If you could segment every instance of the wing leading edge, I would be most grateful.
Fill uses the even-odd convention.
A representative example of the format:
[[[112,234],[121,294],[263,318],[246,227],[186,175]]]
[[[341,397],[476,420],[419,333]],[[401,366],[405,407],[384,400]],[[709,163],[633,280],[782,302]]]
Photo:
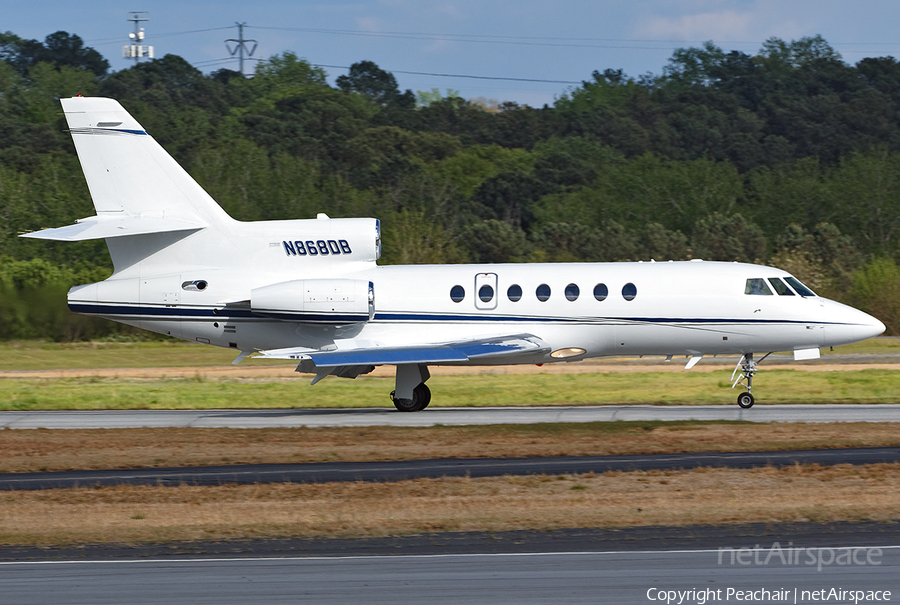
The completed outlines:
[[[312,384],[331,374],[352,378],[370,372],[378,365],[435,364],[490,360],[497,363],[518,361],[521,356],[549,352],[550,346],[535,335],[521,334],[507,336],[424,346],[394,347],[374,347],[339,349],[326,351],[296,348],[260,351],[261,358],[299,360],[298,372],[317,374]]]

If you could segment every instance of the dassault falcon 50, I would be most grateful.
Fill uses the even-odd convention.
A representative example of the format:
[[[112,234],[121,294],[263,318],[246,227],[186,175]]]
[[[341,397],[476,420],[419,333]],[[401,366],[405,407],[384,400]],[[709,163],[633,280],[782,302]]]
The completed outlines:
[[[105,238],[115,272],[102,282],[73,287],[67,301],[73,312],[99,316],[162,334],[239,351],[235,364],[250,355],[297,361],[298,372],[314,374],[313,384],[330,375],[353,379],[383,364],[397,367],[392,400],[399,411],[420,411],[430,403],[429,365],[540,364],[614,355],[686,356],[689,369],[705,355],[741,355],[732,378],[747,388],[737,398],[741,408],[752,407],[751,382],[761,353],[792,350],[796,360],[818,358],[819,348],[856,342],[883,333],[884,324],[861,311],[820,297],[786,271],[758,265],[707,261],[529,264],[377,266],[381,250],[380,221],[369,218],[333,219],[322,213],[315,219],[242,222],[231,218],[115,99],[78,97],[61,101],[97,214],[73,225],[31,232],[22,237],[67,241]]]

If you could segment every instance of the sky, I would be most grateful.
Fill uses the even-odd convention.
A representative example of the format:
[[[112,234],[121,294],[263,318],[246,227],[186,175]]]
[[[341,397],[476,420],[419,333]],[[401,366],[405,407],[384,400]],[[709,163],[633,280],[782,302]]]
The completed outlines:
[[[318,2],[309,0],[128,0],[32,0],[0,0],[0,30],[43,41],[48,34],[61,30],[77,35],[106,57],[114,71],[134,64],[121,55],[135,24],[127,20],[129,11],[147,11],[146,43],[154,46],[156,58],[172,52],[206,73],[222,68],[238,69],[237,57],[232,57],[224,41],[238,37],[237,22],[245,23],[244,38],[257,41],[253,59],[245,62],[245,73],[252,73],[255,61],[288,51],[324,68],[332,82],[356,61],[370,60],[396,76],[400,90],[454,92],[466,98],[516,102],[537,107],[548,104],[590,76],[594,70],[621,69],[628,75],[660,74],[674,50],[712,41],[724,49],[755,53],[768,37],[790,40],[821,34],[851,65],[868,56],[900,56],[900,2],[893,0],[515,0],[371,0]]]

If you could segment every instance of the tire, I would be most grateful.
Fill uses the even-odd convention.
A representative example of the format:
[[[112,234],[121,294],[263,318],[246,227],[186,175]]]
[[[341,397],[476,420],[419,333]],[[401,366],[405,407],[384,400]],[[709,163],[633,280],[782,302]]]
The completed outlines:
[[[426,408],[430,402],[431,398],[430,390],[424,383],[420,383],[414,390],[412,399],[400,399],[394,397],[394,392],[391,393],[391,398],[397,410],[403,412],[415,412],[420,411]]]
[[[754,406],[755,401],[753,396],[748,392],[738,395],[737,402],[740,408],[744,409],[748,409]]]
[[[416,401],[418,408],[414,411],[420,411],[425,409],[429,404],[431,400],[431,393],[429,388],[424,383],[420,383],[414,390],[414,401]]]

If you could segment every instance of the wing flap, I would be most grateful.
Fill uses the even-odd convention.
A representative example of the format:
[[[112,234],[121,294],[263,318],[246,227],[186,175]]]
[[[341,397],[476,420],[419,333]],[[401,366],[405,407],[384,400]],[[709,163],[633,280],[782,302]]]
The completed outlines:
[[[277,359],[311,360],[317,369],[343,366],[463,363],[470,361],[483,361],[489,359],[494,362],[501,361],[506,357],[512,362],[522,355],[539,353],[549,351],[549,346],[538,337],[528,334],[517,335],[433,345],[402,347],[372,347],[323,351],[306,349],[283,349],[260,352],[262,357]]]

